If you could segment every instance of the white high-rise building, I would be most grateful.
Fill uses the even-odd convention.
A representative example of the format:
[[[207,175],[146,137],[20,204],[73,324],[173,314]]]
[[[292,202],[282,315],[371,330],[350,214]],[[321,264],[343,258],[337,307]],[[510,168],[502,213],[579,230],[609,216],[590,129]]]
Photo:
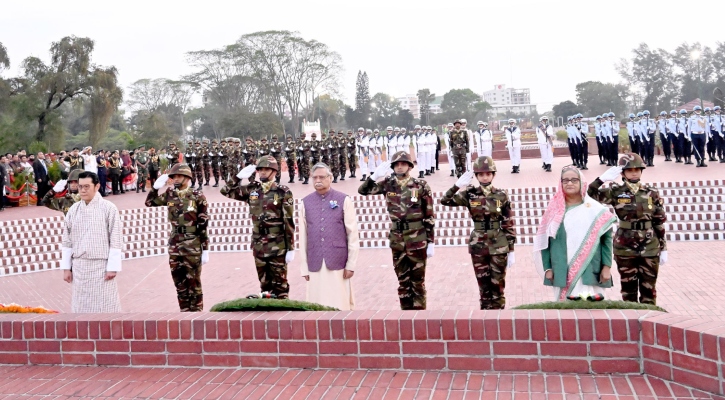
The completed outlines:
[[[405,110],[409,110],[414,117],[414,118],[419,119],[420,117],[420,109],[418,100],[417,95],[413,94],[408,94],[407,96],[401,97],[395,99],[400,102],[400,107]]]
[[[536,105],[531,104],[530,89],[518,89],[508,88],[503,84],[496,84],[493,89],[483,93],[483,100],[490,104],[493,108],[488,112],[494,115],[504,114],[507,112],[530,114],[536,110]]]

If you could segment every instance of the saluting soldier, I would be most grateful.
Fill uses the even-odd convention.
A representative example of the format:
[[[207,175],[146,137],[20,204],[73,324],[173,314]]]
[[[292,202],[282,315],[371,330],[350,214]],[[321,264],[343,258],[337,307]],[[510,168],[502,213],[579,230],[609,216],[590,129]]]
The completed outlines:
[[[276,184],[275,176],[279,171],[279,166],[274,158],[270,156],[265,156],[260,158],[256,165],[250,165],[245,168],[221,189],[221,194],[229,198],[247,203],[253,224],[252,249],[261,289],[264,292],[268,292],[282,299],[288,298],[289,288],[287,277],[287,264],[294,259],[294,240],[295,232],[293,195],[288,187]],[[259,175],[260,183],[254,180],[255,170]],[[242,184],[242,179],[250,179],[247,185]]]
[[[145,149],[145,145],[140,145],[135,153],[136,164],[137,168],[137,184],[136,193],[138,193],[140,189],[142,192],[146,192],[146,182],[149,177],[148,164],[149,166],[149,156]]]
[[[398,292],[401,310],[424,310],[426,305],[425,272],[427,259],[434,256],[434,227],[435,223],[434,206],[431,190],[426,181],[412,177],[408,174],[415,167],[408,153],[396,152],[391,160],[380,164],[358,189],[359,194],[367,196],[380,194],[385,197],[392,228],[388,236],[392,252],[394,267],[399,283]],[[391,163],[394,169],[392,177],[384,178],[390,171]]]
[[[209,140],[205,138],[202,142],[201,156],[203,173],[204,173],[204,186],[209,186],[211,177],[212,161],[213,154],[209,145]],[[201,181],[200,184],[201,187]]]
[[[357,141],[352,130],[348,130],[347,133],[346,150],[347,154],[348,168],[351,173],[350,178],[355,178],[356,171],[358,158],[357,157]]]
[[[167,206],[169,220],[171,227],[168,244],[169,264],[172,277],[176,288],[179,307],[181,312],[203,311],[203,296],[201,280],[202,265],[209,261],[209,236],[207,231],[209,219],[207,200],[201,190],[196,190],[190,184],[193,174],[188,165],[184,164],[175,164],[167,174],[163,174],[154,182],[153,187],[149,192],[145,202],[146,207]],[[158,192],[170,183],[173,184],[162,193]]]
[[[461,121],[457,119],[454,123],[454,128],[450,133],[450,137],[449,139],[456,170],[456,176],[460,178],[463,173],[466,169],[466,155],[469,151],[469,139],[466,130],[461,130]]]
[[[66,156],[64,160],[69,164],[69,173],[77,169],[80,170],[84,170],[84,165],[83,158],[79,154],[79,148],[74,147],[70,155]]]
[[[285,163],[287,167],[289,176],[289,183],[294,183],[295,172],[296,164],[296,155],[298,150],[298,146],[294,139],[293,139],[292,135],[288,135],[285,144],[284,151],[285,159]]]
[[[278,136],[276,135],[272,135],[271,142],[269,146],[270,153],[280,167],[281,167],[282,147],[282,143],[278,141]],[[276,175],[276,183],[279,184],[281,180],[281,170]]]
[[[515,263],[514,248],[516,237],[513,215],[510,202],[506,191],[493,187],[492,182],[496,173],[496,167],[492,157],[484,156],[476,159],[473,165],[473,170],[465,173],[458,180],[445,194],[441,200],[441,204],[450,207],[467,207],[474,222],[469,241],[469,252],[479,288],[481,309],[505,309],[504,293],[506,272]],[[474,175],[480,186],[469,185]]]
[[[338,130],[336,141],[337,141],[337,149],[339,160],[339,172],[340,180],[344,181],[347,170],[348,157],[347,152],[347,140],[344,136],[344,130]]]
[[[619,220],[619,225],[614,238],[614,256],[621,278],[621,293],[624,301],[636,302],[639,289],[639,303],[656,304],[656,283],[659,267],[667,263],[667,253],[665,231],[666,216],[663,201],[656,188],[640,181],[642,173],[646,167],[641,157],[633,153],[628,153],[620,158],[618,166],[611,168],[589,185],[588,195],[603,204],[612,206]],[[611,187],[602,187],[604,182],[612,181],[621,175],[623,179],[623,184],[612,183]]]
[[[56,183],[52,189],[45,194],[40,203],[52,210],[61,212],[66,215],[71,206],[81,200],[78,189],[79,174],[84,171],[76,169],[69,174],[68,180],[61,180]]]

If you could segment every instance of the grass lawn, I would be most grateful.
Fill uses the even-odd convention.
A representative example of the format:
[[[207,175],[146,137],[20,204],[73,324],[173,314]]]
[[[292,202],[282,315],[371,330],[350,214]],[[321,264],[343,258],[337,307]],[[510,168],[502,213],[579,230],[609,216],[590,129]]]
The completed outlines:
[[[604,300],[598,302],[594,301],[578,300],[574,301],[568,300],[567,301],[557,302],[548,302],[525,304],[513,308],[516,309],[622,309],[645,310],[649,310],[667,312],[667,311],[660,307],[652,305],[630,302],[620,301]]]
[[[213,306],[210,311],[215,312],[257,311],[339,311],[338,309],[308,302],[284,299],[251,299],[242,298],[219,303]]]

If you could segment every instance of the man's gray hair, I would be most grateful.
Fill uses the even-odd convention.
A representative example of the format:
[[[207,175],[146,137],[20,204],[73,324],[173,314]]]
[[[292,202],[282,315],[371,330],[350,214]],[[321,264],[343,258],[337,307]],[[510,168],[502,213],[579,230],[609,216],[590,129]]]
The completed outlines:
[[[327,176],[331,176],[333,175],[329,166],[326,164],[322,162],[317,162],[311,169],[310,174],[312,174],[318,169],[325,169],[327,172]]]

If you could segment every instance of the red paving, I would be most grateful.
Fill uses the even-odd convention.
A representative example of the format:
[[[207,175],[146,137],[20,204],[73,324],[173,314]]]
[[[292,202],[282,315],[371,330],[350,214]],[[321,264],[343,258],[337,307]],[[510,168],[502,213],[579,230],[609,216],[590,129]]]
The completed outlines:
[[[598,375],[475,373],[384,371],[321,370],[317,371],[292,369],[282,370],[167,368],[130,368],[24,366],[20,367],[0,367],[0,395],[4,399],[63,399],[76,398],[129,399],[149,398],[180,399],[433,399],[602,399],[724,399],[717,396],[652,377],[637,375]]]

